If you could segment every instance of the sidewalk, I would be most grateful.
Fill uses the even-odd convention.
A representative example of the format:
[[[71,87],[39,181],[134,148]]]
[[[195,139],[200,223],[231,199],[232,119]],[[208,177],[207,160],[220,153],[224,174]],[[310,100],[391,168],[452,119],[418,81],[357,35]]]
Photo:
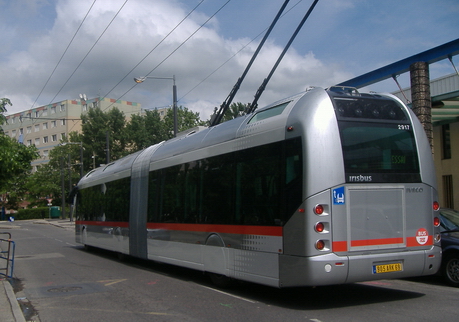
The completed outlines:
[[[26,322],[23,314],[14,292],[13,288],[7,279],[0,275],[0,322]],[[69,219],[39,219],[34,221],[34,223],[39,224],[49,224],[66,229],[74,229],[75,222],[69,222]],[[20,229],[20,226],[15,224],[15,222],[0,222],[0,229]]]
[[[8,280],[4,279],[0,279],[0,321],[5,322],[26,322],[12,287]]]

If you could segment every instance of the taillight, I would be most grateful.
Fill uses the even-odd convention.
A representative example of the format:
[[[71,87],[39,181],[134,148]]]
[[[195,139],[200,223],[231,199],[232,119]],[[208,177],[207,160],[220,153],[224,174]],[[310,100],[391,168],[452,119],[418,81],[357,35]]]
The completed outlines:
[[[440,225],[440,218],[438,217],[434,217],[434,225],[435,227],[439,227]]]
[[[316,222],[315,228],[316,232],[319,232],[320,233],[324,231],[325,230],[325,226],[324,223],[320,222],[318,222],[317,224]]]
[[[436,201],[434,201],[433,204],[433,209],[434,211],[438,211],[440,208],[440,206],[438,202]]]
[[[314,207],[314,212],[316,215],[320,215],[323,214],[324,210],[324,209],[323,205],[319,204]]]
[[[317,242],[316,240],[315,246],[317,250],[323,250],[325,247],[325,242],[322,240],[318,240]]]

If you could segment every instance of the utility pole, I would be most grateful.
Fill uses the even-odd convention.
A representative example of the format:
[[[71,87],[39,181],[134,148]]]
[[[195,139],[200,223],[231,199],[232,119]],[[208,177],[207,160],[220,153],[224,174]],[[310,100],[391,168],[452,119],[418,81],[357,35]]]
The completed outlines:
[[[434,153],[433,140],[433,127],[432,122],[430,85],[429,64],[426,62],[414,62],[410,67],[411,91],[412,107],[413,111],[417,116],[423,126],[430,144],[432,153]]]
[[[61,184],[62,202],[62,213],[61,211],[62,218],[65,218],[65,176],[64,161],[64,157],[61,157],[60,159],[61,177]]]
[[[110,154],[109,137],[109,131],[106,131],[106,164],[109,164],[110,162]]]

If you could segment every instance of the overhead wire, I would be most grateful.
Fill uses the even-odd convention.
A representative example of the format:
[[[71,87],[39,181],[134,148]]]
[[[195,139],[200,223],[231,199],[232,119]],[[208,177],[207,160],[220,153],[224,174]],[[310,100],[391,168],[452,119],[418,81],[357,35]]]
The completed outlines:
[[[263,34],[264,34],[269,27],[266,27],[265,29],[260,32],[247,43],[220,65],[213,71],[196,85],[193,87],[187,92],[176,101],[179,101],[185,97],[204,82],[230,61],[231,60],[238,54]],[[300,3],[304,0],[299,0],[299,1],[281,15],[280,19],[281,19],[292,10]]]
[[[144,76],[148,76],[154,71],[176,52],[179,49],[192,37],[201,29],[217,14],[232,0],[227,0],[222,6],[203,23],[188,37],[180,44],[168,55],[160,62],[148,73]],[[116,99],[116,101],[120,99],[128,93],[138,85],[138,83],[134,83],[130,88]],[[114,103],[112,103],[103,110],[106,110],[111,107]]]
[[[72,43],[82,26],[97,0],[94,0],[86,14],[73,36],[62,55],[45,83],[37,97],[33,103],[31,107],[31,110],[41,95],[60,64],[63,58],[67,52]]]
[[[98,38],[83,58],[62,86],[56,94],[52,99],[50,103],[51,104],[57,96],[59,94],[82,64],[87,57],[88,57],[91,52],[108,29],[119,14],[129,0],[125,0],[125,1],[117,12],[106,27]]]
[[[152,52],[170,36],[187,18],[202,4],[204,0],[201,0],[181,21],[159,42],[155,45],[153,49],[144,56],[127,74],[108,92],[103,97],[107,97],[116,87],[138,67]]]

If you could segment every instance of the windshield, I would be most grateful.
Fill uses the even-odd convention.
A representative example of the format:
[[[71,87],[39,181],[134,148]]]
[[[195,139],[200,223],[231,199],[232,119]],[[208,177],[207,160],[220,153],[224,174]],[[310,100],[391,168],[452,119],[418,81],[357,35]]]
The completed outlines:
[[[455,210],[451,209],[442,209],[440,210],[441,216],[440,215],[441,221],[441,230],[442,232],[446,231],[450,231],[459,230],[459,212]]]

